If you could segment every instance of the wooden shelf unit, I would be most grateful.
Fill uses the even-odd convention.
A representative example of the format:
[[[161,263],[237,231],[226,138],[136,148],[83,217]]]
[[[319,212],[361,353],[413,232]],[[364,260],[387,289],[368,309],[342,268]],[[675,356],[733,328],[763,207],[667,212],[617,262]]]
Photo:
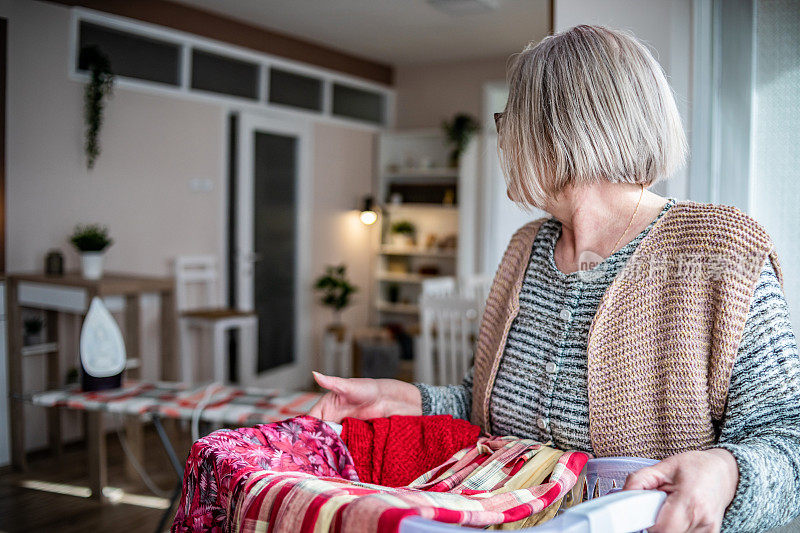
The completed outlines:
[[[414,324],[419,321],[418,301],[423,281],[436,275],[420,274],[421,269],[438,269],[440,276],[458,276],[463,263],[469,272],[473,265],[470,259],[474,252],[471,226],[467,228],[467,246],[463,248],[465,223],[472,224],[475,217],[469,205],[465,206],[462,199],[474,197],[464,190],[474,190],[477,177],[477,148],[473,146],[462,154],[458,167],[448,167],[450,147],[440,129],[385,132],[381,135],[377,158],[377,203],[381,206],[380,229],[381,239],[374,265],[375,293],[373,304],[375,321],[380,325],[390,323]],[[442,203],[423,201],[427,195],[419,188],[412,202],[400,197],[400,202],[391,201],[391,190],[398,191],[400,187],[392,188],[393,184],[423,188],[429,185],[439,193],[448,188],[454,192],[444,195]],[[389,229],[393,223],[401,220],[410,221],[416,228],[416,246],[400,246],[393,244]],[[424,246],[432,234],[437,241],[449,236],[456,236],[456,248],[443,249]]]

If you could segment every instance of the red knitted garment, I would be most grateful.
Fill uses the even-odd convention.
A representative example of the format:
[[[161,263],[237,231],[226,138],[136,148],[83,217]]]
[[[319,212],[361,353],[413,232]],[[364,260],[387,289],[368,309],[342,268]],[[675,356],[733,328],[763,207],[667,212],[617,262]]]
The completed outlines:
[[[360,481],[392,487],[398,487],[407,485],[424,473],[442,464],[459,450],[475,444],[480,437],[480,428],[464,420],[454,419],[449,415],[430,416],[395,416],[364,421],[351,418],[344,418],[341,437],[351,454]]]

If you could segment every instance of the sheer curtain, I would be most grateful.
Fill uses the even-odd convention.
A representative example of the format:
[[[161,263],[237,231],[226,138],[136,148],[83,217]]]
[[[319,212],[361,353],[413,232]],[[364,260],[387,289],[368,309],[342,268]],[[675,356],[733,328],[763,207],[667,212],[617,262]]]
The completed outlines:
[[[695,200],[737,206],[764,224],[775,241],[784,271],[784,288],[791,310],[796,335],[800,333],[800,149],[800,4],[797,0],[695,0],[693,4],[693,109],[691,127],[692,161],[690,175],[691,198]]]
[[[791,307],[795,333],[800,335],[800,3],[795,0],[759,0],[755,10],[755,78],[753,99],[750,196],[753,215],[765,225],[775,241],[784,271],[785,291]]]

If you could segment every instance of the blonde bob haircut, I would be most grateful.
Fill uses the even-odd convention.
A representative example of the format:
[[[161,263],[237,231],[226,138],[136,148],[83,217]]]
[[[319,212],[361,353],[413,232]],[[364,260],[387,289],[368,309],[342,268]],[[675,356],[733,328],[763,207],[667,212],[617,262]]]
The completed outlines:
[[[672,91],[660,66],[646,47],[631,34],[599,26],[581,25],[544,39],[537,44],[530,43],[512,58],[508,74],[509,96],[504,112],[498,119],[498,146],[510,198],[524,207],[544,207],[566,188],[605,181],[612,182],[650,185],[668,177],[682,166],[686,157],[687,143]]]

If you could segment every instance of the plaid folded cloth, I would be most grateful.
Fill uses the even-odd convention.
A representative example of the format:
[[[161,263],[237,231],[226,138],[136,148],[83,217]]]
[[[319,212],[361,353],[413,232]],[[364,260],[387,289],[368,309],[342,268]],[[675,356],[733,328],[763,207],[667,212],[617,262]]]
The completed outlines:
[[[477,444],[461,450],[443,464],[426,473],[405,488],[390,488],[357,481],[351,456],[333,430],[321,421],[310,417],[297,417],[283,422],[239,430],[216,432],[194,444],[187,465],[182,498],[172,531],[284,532],[288,533],[327,532],[369,533],[398,531],[401,521],[408,516],[419,516],[443,522],[482,527],[500,524],[533,525],[553,515],[561,499],[575,484],[589,456],[580,452],[561,452],[527,439],[508,437],[481,438]]]

